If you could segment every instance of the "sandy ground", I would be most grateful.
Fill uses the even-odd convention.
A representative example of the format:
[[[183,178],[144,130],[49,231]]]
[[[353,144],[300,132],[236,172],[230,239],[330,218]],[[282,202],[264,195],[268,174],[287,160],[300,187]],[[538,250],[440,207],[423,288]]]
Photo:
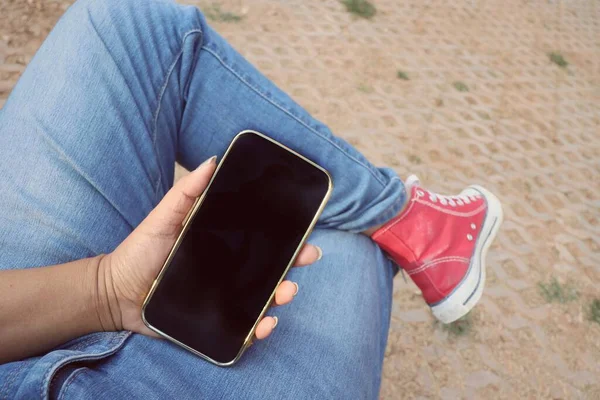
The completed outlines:
[[[589,303],[600,295],[600,4],[596,1],[506,0],[476,1],[373,0],[379,12],[369,21],[352,17],[337,0],[221,0],[221,9],[244,17],[239,21],[215,21],[213,25],[258,67],[308,109],[379,164],[391,165],[401,176],[416,172],[431,189],[453,193],[470,183],[483,183],[499,194],[505,206],[506,222],[489,256],[487,289],[479,307],[459,326],[447,330],[434,321],[413,285],[396,278],[394,294],[395,301],[381,393],[383,399],[414,398],[600,398],[600,325],[588,320]],[[70,1],[58,0],[0,0],[0,107],[38,46]],[[548,302],[538,286],[554,277],[563,286],[578,292],[569,302]],[[569,64],[563,68],[549,61],[548,52],[559,52]],[[409,80],[397,78],[400,69]]]

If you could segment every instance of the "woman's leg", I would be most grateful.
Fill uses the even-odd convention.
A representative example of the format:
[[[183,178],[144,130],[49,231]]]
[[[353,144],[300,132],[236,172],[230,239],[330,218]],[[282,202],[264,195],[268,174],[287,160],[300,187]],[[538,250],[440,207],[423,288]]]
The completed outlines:
[[[355,232],[361,232],[386,222],[398,214],[406,201],[404,185],[392,169],[374,167],[365,157],[342,139],[334,136],[327,126],[311,117],[309,113],[297,104],[287,95],[259,72],[204,21],[200,13],[198,17],[202,28],[201,46],[194,55],[195,69],[190,73],[178,140],[178,160],[190,170],[209,156],[215,154],[221,155],[237,133],[245,129],[252,129],[265,133],[323,166],[331,173],[334,183],[333,194],[319,222],[320,227],[333,228]]]
[[[250,127],[268,133],[315,159],[333,172],[337,188],[324,219],[325,225],[358,230],[396,212],[403,202],[402,183],[388,171],[375,169],[343,142],[335,138],[291,102],[283,109],[268,98],[287,99],[281,92],[260,95],[246,83],[265,79],[249,67],[244,82],[234,73],[241,60],[226,44],[201,49],[217,36],[208,29],[198,11],[166,1],[138,2],[133,0],[81,1],[66,13],[32,61],[0,113],[0,245],[0,268],[22,268],[60,263],[113,250],[157,203],[171,183],[176,152],[187,167],[192,167],[207,154],[221,153],[236,131]],[[319,264],[294,273],[302,291],[294,308],[277,310],[282,317],[281,332],[265,343],[257,344],[240,367],[262,372],[264,380],[252,381],[252,375],[220,370],[186,354],[187,369],[199,375],[188,378],[195,393],[215,383],[204,378],[196,368],[221,374],[215,390],[238,389],[257,394],[274,377],[297,371],[309,374],[314,393],[343,385],[352,393],[376,394],[389,316],[391,265],[366,237],[330,232],[313,239],[329,252]],[[127,352],[138,369],[171,368],[184,353],[168,343],[122,333],[97,333],[72,341],[59,349],[37,357],[0,366],[0,394],[10,397],[31,397],[66,388],[84,376],[96,366],[111,367],[111,356],[143,343],[150,355],[155,347],[165,358],[149,359],[140,351]],[[256,106],[235,114],[220,104],[232,100],[216,92],[212,103],[210,91],[223,91],[227,88],[209,86],[222,78],[239,87],[230,94],[241,93]],[[224,74],[201,78],[202,63],[212,64]],[[270,370],[285,359],[286,371]],[[281,380],[279,390],[289,386],[292,377]],[[282,340],[290,336],[312,340]],[[315,347],[332,350],[315,354]],[[316,149],[300,147],[309,141]],[[169,388],[177,387],[177,381],[170,381]],[[274,125],[255,121],[274,120]],[[244,113],[252,114],[234,123]],[[222,115],[222,130],[216,120]]]
[[[333,136],[325,126],[316,121],[252,67],[206,24],[197,8],[178,6],[169,1],[153,1],[142,7],[135,1],[93,2],[84,0],[75,4],[50,35],[19,81],[2,111],[0,146],[6,153],[19,154],[18,169],[10,155],[2,160],[7,178],[22,182],[26,174],[28,186],[34,186],[39,196],[29,194],[29,202],[54,216],[51,222],[30,218],[23,230],[44,230],[50,239],[45,245],[61,258],[50,262],[76,258],[81,255],[74,243],[80,241],[88,247],[85,255],[110,251],[113,246],[95,245],[97,234],[122,240],[158,201],[172,184],[175,156],[188,168],[193,168],[212,154],[222,155],[235,133],[248,128],[264,132],[317,161],[333,174],[335,189],[320,222],[321,227],[358,231],[386,221],[398,213],[405,200],[403,184],[390,169],[376,169],[358,152],[342,140]],[[89,222],[87,198],[98,192],[122,191],[135,186],[138,196],[103,199],[102,209],[114,218]],[[7,192],[0,201],[14,209],[10,219],[26,219],[29,209],[21,204],[22,192]],[[4,253],[17,260],[20,267],[35,264],[10,243],[21,243],[21,237],[8,237]],[[89,192],[77,199],[52,189],[78,181],[86,182]],[[90,232],[69,232],[69,222],[96,224]],[[101,171],[110,171],[112,179],[97,179]],[[124,152],[137,156],[123,163]],[[116,228],[113,219],[121,220]]]

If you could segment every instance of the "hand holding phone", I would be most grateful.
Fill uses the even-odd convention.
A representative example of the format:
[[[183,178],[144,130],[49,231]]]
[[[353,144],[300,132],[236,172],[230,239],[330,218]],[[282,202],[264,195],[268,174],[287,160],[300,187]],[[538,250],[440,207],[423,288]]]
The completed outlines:
[[[239,342],[240,332],[256,335],[259,339],[268,336],[275,321],[271,317],[262,318],[268,303],[258,313],[255,306],[262,301],[254,289],[259,289],[262,295],[274,292],[274,304],[284,304],[290,301],[297,287],[290,282],[281,280],[287,269],[286,259],[296,256],[296,265],[305,265],[315,261],[320,254],[314,246],[306,245],[298,252],[329,194],[330,184],[328,176],[320,170],[316,175],[319,182],[312,192],[306,188],[306,170],[292,168],[302,178],[292,186],[293,177],[283,168],[271,168],[272,158],[262,164],[263,178],[257,179],[249,170],[237,184],[242,197],[231,199],[215,190],[214,202],[203,203],[198,198],[209,183],[216,167],[214,163],[207,163],[180,180],[155,209],[117,249],[102,261],[102,279],[106,279],[110,313],[117,329],[126,329],[155,336],[165,336],[161,329],[169,330],[175,337],[168,338],[189,349],[187,344],[178,340],[188,341],[174,327],[197,334],[199,322],[216,330],[203,331],[204,341],[190,344],[200,348],[192,351],[220,365],[230,364],[238,359],[253,337],[245,337]],[[188,310],[190,299],[178,298],[168,293],[183,282],[196,282],[198,278],[190,280],[189,263],[179,262],[179,268],[173,268],[175,279],[171,280],[147,323],[152,329],[145,325],[141,315],[142,304],[148,292],[153,292],[158,286],[156,278],[160,271],[165,272],[178,254],[185,259],[185,252],[177,252],[186,235],[181,232],[183,223],[191,230],[192,220],[201,209],[206,215],[218,215],[214,220],[204,218],[199,230],[206,240],[192,244],[202,252],[194,252],[196,272],[225,270],[227,274],[212,276],[212,287],[205,287],[200,294],[194,286],[185,285],[180,292],[193,296],[194,307]],[[249,260],[260,261],[260,252],[264,253],[267,245],[279,260],[263,270],[263,277],[235,272],[235,267],[241,265],[252,266]],[[255,231],[254,246],[242,242],[235,250],[225,248],[215,232],[227,232],[233,230],[243,235]],[[258,150],[262,157],[272,155],[273,150],[287,161],[298,159],[296,154],[279,153],[280,148],[269,147],[264,154],[265,138],[256,133],[244,133],[252,138],[245,143]],[[228,298],[249,299],[254,295],[254,309],[235,309],[223,304]],[[277,220],[292,223],[285,232],[281,232],[276,223],[259,218],[261,211],[264,218],[266,212]],[[218,360],[206,355],[201,351],[207,343],[208,347],[221,346],[225,352],[214,355]],[[316,194],[311,201],[299,200],[295,194],[299,191]],[[247,208],[255,212],[244,219],[238,201],[245,201]],[[270,204],[269,210],[264,209],[265,201],[279,195],[281,205]],[[186,216],[192,207],[196,211],[186,222]],[[257,319],[248,330],[247,324],[253,318]],[[233,329],[229,332],[221,332],[224,326]],[[259,254],[245,260],[254,250]],[[309,163],[309,171],[314,174],[313,166]],[[261,140],[256,148],[256,135]],[[267,236],[280,241],[266,240]],[[231,210],[225,216],[222,210]],[[171,309],[168,302],[174,298]],[[152,296],[147,296],[147,306]],[[222,181],[231,183],[230,178]]]
[[[253,131],[244,131],[236,136],[228,148],[204,194],[197,200],[184,227],[143,305],[142,318],[148,327],[162,336],[217,365],[226,366],[236,362],[250,343],[259,323],[273,300],[276,291],[312,229],[330,194],[332,185],[329,175],[323,168],[266,136]],[[227,292],[232,290],[237,294],[233,297]]]

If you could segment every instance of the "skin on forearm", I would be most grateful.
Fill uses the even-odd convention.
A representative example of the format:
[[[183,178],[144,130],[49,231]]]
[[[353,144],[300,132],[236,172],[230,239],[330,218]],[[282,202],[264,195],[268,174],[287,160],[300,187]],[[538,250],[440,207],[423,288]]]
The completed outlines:
[[[103,255],[59,265],[21,270],[8,270],[0,271],[0,364],[21,359],[42,353],[72,339],[92,332],[116,330],[121,329],[120,313],[115,302],[114,289],[103,265]]]

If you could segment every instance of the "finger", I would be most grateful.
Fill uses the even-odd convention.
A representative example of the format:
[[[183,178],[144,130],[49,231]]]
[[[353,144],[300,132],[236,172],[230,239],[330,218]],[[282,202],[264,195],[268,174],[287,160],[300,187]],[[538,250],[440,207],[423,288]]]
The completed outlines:
[[[276,291],[275,298],[275,305],[284,305],[290,303],[296,295],[298,293],[299,287],[297,283],[288,280],[283,282],[279,286]]]
[[[322,257],[322,251],[320,247],[310,244],[306,244],[302,249],[299,254],[295,262],[295,266],[303,266],[311,264],[321,259]]]
[[[141,225],[142,229],[147,226],[155,235],[162,236],[172,236],[177,235],[185,218],[189,212],[197,197],[200,196],[208,184],[216,168],[216,156],[207,160],[196,169],[189,174],[180,179],[169,191]]]
[[[276,317],[267,316],[260,321],[255,331],[255,335],[257,339],[261,340],[267,338],[272,332],[278,324],[278,318]]]

